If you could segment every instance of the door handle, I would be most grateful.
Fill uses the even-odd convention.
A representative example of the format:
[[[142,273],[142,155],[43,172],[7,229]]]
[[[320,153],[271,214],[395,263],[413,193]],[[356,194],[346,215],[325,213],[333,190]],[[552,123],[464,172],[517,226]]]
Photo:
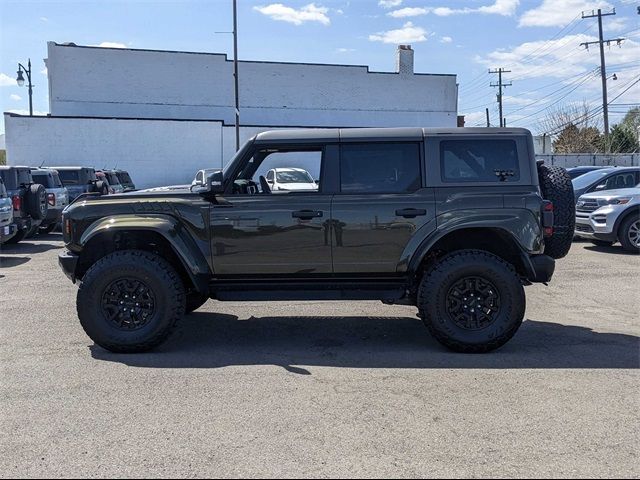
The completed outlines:
[[[292,212],[292,217],[295,218],[303,219],[308,220],[315,218],[321,217],[323,216],[323,212],[322,211],[310,210],[298,210],[300,211],[296,211]]]
[[[407,218],[414,218],[418,216],[422,216],[426,215],[426,210],[424,209],[407,208],[405,209],[399,209],[395,212],[397,216],[401,216]]]

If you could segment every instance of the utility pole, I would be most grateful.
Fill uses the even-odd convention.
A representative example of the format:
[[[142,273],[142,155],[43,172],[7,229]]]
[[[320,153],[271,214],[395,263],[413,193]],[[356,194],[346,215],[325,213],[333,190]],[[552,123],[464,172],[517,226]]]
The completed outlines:
[[[499,88],[499,92],[497,96],[497,99],[499,106],[500,127],[504,127],[503,110],[503,96],[502,92],[504,87],[511,86],[512,84],[511,82],[507,83],[503,83],[502,78],[502,73],[509,73],[512,71],[506,70],[501,67],[493,70],[489,70],[490,74],[498,73],[498,83],[491,83],[490,86]]]
[[[490,121],[489,112],[489,108],[486,108],[486,127],[490,127]]]
[[[602,16],[616,15],[615,8],[609,13],[602,13],[602,9],[598,9],[596,14],[594,10],[589,16],[582,12],[582,19],[593,18],[598,17],[599,37],[599,41],[585,42],[581,43],[580,46],[584,46],[588,51],[590,45],[599,44],[600,50],[600,69],[602,85],[602,92],[604,127],[605,153],[608,153],[610,148],[609,141],[608,101],[607,98],[607,86],[606,69],[604,47],[605,42],[609,47],[612,42],[616,42],[617,45],[620,45],[624,38],[619,38],[604,40],[603,37]]]
[[[240,122],[239,99],[239,88],[238,65],[238,53],[237,30],[237,0],[233,0],[233,28],[234,50],[234,73],[235,107],[235,125],[236,147],[236,151],[240,150]]]

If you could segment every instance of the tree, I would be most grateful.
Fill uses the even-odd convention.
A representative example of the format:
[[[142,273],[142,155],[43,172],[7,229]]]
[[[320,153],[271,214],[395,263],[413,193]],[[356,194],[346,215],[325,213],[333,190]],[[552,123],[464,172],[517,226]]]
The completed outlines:
[[[629,125],[625,124],[623,119],[623,122],[614,126],[611,131],[610,138],[610,149],[611,153],[634,153],[640,151],[637,136]]]
[[[567,104],[548,110],[544,117],[539,123],[538,128],[541,132],[555,138],[553,145],[555,153],[595,153],[603,151],[603,142],[599,127],[599,115],[595,115],[584,101],[582,104]]]
[[[622,125],[632,130],[632,132],[637,132],[640,128],[640,107],[634,107],[629,110],[622,121]]]
[[[5,165],[6,163],[6,150],[0,150],[0,165]]]

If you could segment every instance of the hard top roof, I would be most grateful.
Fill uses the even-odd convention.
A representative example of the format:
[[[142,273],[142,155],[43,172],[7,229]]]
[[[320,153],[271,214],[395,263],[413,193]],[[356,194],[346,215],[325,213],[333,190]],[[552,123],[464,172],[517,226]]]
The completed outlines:
[[[527,129],[519,128],[491,128],[481,127],[441,128],[395,127],[393,128],[357,128],[295,129],[273,130],[260,133],[255,136],[256,143],[294,141],[334,141],[345,140],[349,141],[358,140],[405,140],[412,139],[419,140],[426,136],[437,135],[486,135],[490,134],[509,135],[529,135],[530,133]]]

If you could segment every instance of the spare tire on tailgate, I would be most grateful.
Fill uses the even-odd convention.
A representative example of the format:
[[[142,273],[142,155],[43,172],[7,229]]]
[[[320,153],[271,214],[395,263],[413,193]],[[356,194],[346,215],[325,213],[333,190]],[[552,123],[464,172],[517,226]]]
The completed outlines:
[[[575,202],[573,186],[569,175],[565,169],[561,167],[538,164],[538,170],[539,182],[543,198],[552,202],[554,207],[553,235],[545,239],[545,254],[555,259],[563,258],[569,251],[573,240],[575,225]]]
[[[39,184],[32,184],[27,187],[25,194],[25,211],[35,220],[42,220],[46,217],[48,210],[47,193],[43,185]]]

